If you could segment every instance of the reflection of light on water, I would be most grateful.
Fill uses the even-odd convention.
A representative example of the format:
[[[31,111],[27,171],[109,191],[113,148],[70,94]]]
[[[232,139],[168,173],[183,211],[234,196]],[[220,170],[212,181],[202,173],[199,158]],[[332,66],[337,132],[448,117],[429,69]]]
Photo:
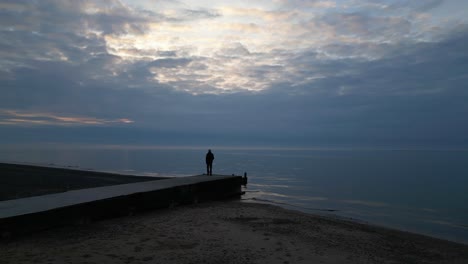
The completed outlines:
[[[269,192],[259,191],[257,191],[255,196],[260,197],[260,196],[264,196],[281,197],[290,197],[290,196],[278,193]]]
[[[244,188],[245,194],[242,199],[244,201],[249,202],[249,201],[273,204],[288,208],[297,209],[305,212],[310,211],[314,211],[333,212],[337,210],[333,209],[328,209],[323,206],[319,206],[316,208],[312,208],[312,202],[317,201],[317,202],[329,200],[325,197],[299,196],[289,195],[278,193],[272,192],[268,192],[260,190],[251,191]]]
[[[247,193],[251,193],[253,195],[250,195],[258,198],[263,197],[275,197],[288,198],[288,200],[307,201],[324,201],[329,199],[326,197],[321,197],[305,196],[301,196],[289,195],[272,192],[268,192],[260,190],[253,190],[255,191],[246,190]]]

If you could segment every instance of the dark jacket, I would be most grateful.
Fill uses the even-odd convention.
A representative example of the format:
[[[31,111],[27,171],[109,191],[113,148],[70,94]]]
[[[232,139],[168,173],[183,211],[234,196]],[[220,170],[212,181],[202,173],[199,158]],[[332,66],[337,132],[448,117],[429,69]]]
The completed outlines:
[[[206,163],[208,164],[213,162],[214,158],[214,156],[212,152],[208,152],[206,155]]]

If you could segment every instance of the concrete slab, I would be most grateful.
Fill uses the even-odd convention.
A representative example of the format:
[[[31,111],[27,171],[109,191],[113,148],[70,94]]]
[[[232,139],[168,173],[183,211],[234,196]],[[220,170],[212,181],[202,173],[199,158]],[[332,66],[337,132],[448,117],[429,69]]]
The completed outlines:
[[[48,167],[26,164],[0,163],[0,201],[10,200],[43,195],[63,192],[67,191],[116,185],[147,181],[152,181],[169,177],[154,177],[127,175],[116,173],[86,170],[76,168],[64,167]]]
[[[197,202],[201,200],[212,200],[241,195],[242,176],[228,176],[216,175],[212,176],[198,175],[199,176],[184,177],[109,186],[70,191],[59,193],[4,201],[0,201],[0,235],[9,237],[13,234],[22,233],[48,228],[69,223],[80,223],[108,217],[130,214],[139,211],[176,205],[176,204]]]

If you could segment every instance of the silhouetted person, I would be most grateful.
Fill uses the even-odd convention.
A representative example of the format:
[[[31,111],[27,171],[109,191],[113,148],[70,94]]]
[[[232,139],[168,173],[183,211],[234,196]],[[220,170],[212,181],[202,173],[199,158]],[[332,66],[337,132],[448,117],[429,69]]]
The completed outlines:
[[[206,155],[207,174],[208,175],[212,175],[212,165],[214,158],[214,156],[212,152],[210,151],[212,150],[208,150],[208,153]]]
[[[244,175],[242,179],[242,183],[245,187],[247,184],[248,180],[247,176],[247,172],[244,172]]]

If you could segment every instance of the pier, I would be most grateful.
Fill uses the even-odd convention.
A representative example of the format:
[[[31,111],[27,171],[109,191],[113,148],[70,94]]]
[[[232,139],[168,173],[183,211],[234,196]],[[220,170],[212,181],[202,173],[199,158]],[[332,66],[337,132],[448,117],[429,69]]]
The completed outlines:
[[[2,238],[68,224],[82,224],[101,219],[119,216],[131,215],[140,211],[171,207],[181,204],[195,203],[208,200],[218,200],[241,195],[241,185],[243,181],[242,176],[206,175],[199,175],[187,177],[179,177],[132,183],[76,190],[4,201],[0,201],[0,234]]]

